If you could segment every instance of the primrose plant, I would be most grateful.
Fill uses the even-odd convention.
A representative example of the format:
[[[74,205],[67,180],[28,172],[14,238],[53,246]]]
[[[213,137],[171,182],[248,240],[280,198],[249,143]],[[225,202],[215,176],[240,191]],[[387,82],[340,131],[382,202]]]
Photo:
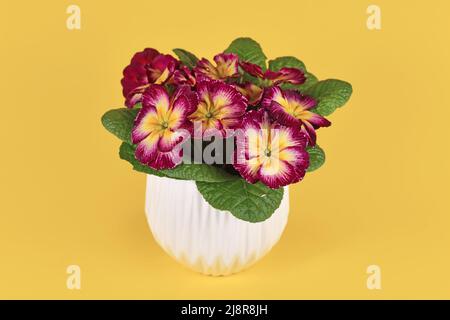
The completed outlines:
[[[286,186],[301,181],[307,173],[317,169],[325,162],[325,154],[317,143],[317,130],[331,125],[328,116],[347,102],[352,92],[351,84],[343,81],[332,79],[320,81],[308,71],[302,61],[292,56],[279,57],[268,61],[259,44],[250,38],[238,38],[232,42],[225,51],[214,56],[213,61],[197,58],[194,54],[182,49],[173,50],[178,59],[171,55],[149,48],[135,54],[123,72],[122,84],[126,107],[107,111],[101,119],[105,128],[122,140],[119,156],[133,165],[134,170],[161,177],[185,180],[194,180],[201,195],[214,208],[227,211],[240,219],[252,222],[260,222],[270,217],[280,204]]]

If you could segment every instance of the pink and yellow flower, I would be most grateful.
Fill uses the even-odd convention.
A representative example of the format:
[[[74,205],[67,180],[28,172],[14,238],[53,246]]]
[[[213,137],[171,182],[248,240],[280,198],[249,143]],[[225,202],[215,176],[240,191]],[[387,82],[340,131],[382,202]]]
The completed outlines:
[[[148,88],[150,84],[163,84],[170,80],[178,64],[178,61],[170,55],[161,54],[156,50],[151,48],[147,48],[141,52],[136,53],[133,57],[129,65],[123,70],[123,77],[121,81],[123,89],[123,94],[126,99],[125,103],[127,107],[132,108],[137,103],[141,101],[143,92]]]
[[[303,84],[306,80],[305,73],[301,70],[296,68],[292,68],[286,67],[282,68],[278,71],[267,70],[263,72],[261,67],[257,65],[248,62],[242,61],[240,65],[244,71],[255,77],[268,81],[270,85],[277,85],[283,83],[299,84]]]
[[[132,132],[132,142],[137,145],[135,156],[140,162],[147,165],[156,170],[172,168],[181,163],[182,159],[182,149],[180,145],[189,135],[190,131],[190,123],[188,119],[189,114],[193,111],[197,102],[195,95],[188,86],[180,86],[171,97],[163,86],[153,84],[144,91],[143,95],[142,108],[137,115]]]
[[[239,69],[238,71],[239,60],[237,55],[232,53],[226,54],[227,53],[222,53],[215,56],[214,60],[216,64],[215,67],[211,62],[204,58],[200,60],[194,70],[197,80],[227,80],[225,79],[239,76]]]
[[[198,104],[196,110],[189,117],[190,121],[201,123],[203,133],[210,129],[220,130],[224,135],[226,129],[233,129],[239,127],[242,121],[242,118],[246,110],[247,103],[246,98],[231,85],[218,81],[204,81],[197,84]]]
[[[290,90],[282,91],[278,86],[267,89],[262,102],[263,107],[265,107],[274,119],[285,125],[299,127],[307,136],[309,141],[309,145],[314,146],[316,142],[316,134],[315,130],[321,127],[328,127],[332,123],[322,116],[309,110],[316,106],[316,101],[311,97],[299,93],[295,91]]]
[[[235,162],[234,167],[248,182],[253,183],[259,181],[274,189],[294,183],[302,180],[309,165],[309,156],[306,150],[307,141],[306,136],[302,133],[298,127],[286,127],[272,121],[265,110],[261,109],[257,111],[250,111],[246,116],[243,122],[242,129],[242,134],[237,136],[237,149],[235,153]]]

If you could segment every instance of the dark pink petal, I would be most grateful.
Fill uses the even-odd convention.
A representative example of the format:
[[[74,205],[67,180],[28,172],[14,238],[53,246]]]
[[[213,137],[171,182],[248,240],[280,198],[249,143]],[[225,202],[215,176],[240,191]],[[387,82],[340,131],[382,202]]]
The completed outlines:
[[[159,152],[155,155],[157,156],[151,160],[148,164],[150,167],[156,170],[167,169],[171,169],[175,167],[181,163],[182,161],[182,156],[180,155],[180,151],[174,152],[176,151],[172,151],[168,152]]]
[[[164,55],[160,54],[161,55],[158,55],[151,61],[150,68],[158,70],[161,72],[167,68],[168,69],[172,72],[173,72],[178,64],[178,61],[172,56],[168,54]]]
[[[267,108],[271,106],[273,100],[274,101],[280,101],[280,99],[284,99],[283,91],[282,91],[280,87],[276,86],[272,86],[274,87],[267,88],[265,89],[262,101],[261,103],[263,107]]]
[[[198,97],[195,92],[191,90],[190,86],[182,85],[177,88],[173,95],[172,99],[173,103],[172,104],[174,109],[182,109],[186,117],[193,112],[196,108],[198,104]]]
[[[246,99],[234,86],[219,82],[215,82],[210,84],[210,95],[212,99],[213,104],[220,112],[222,118],[238,117],[242,116],[245,112],[246,108]]]
[[[156,56],[160,54],[156,49],[150,48],[146,48],[141,52],[139,52],[135,54],[131,60],[131,65],[145,65],[150,63]]]
[[[307,151],[305,150],[306,146],[306,144],[304,147],[296,146],[294,146],[286,148],[280,152],[280,156],[287,162],[293,166],[295,168],[301,168],[306,169],[309,165],[309,155]],[[286,160],[286,153],[289,153],[291,158],[288,160]],[[306,141],[306,137],[303,139]],[[303,133],[302,136],[304,136]]]
[[[242,163],[244,164],[235,164],[234,167],[245,180],[250,183],[256,183],[259,179],[258,180],[259,174],[259,168],[255,172],[254,168],[247,163]]]
[[[165,130],[163,134],[160,137],[158,144],[158,151],[163,152],[168,152],[173,150],[176,146],[182,142],[183,142],[184,138],[182,133],[177,131]]]
[[[224,77],[234,77],[239,75],[238,64],[239,66],[239,59],[237,55],[233,53],[220,53],[222,54],[218,54],[213,58],[216,63],[218,69],[220,74]]]
[[[313,98],[309,96],[305,95],[300,95],[299,102],[303,107],[304,110],[308,110],[315,107],[317,105],[317,101]],[[298,95],[298,93],[296,92],[294,93]],[[290,94],[289,92],[288,94]]]
[[[179,69],[174,71],[172,79],[172,82],[176,85],[186,85],[193,86],[196,84],[196,80],[192,72],[187,66],[183,65],[181,65]]]
[[[315,129],[317,129],[321,127],[327,127],[331,125],[331,122],[322,116],[313,112],[309,111],[304,111],[302,115],[302,120],[308,121],[308,122],[312,124]]]
[[[159,85],[152,85],[148,88],[147,88],[143,94],[142,102],[143,106],[151,106],[156,108],[157,109],[163,108],[165,110],[169,109],[170,101],[168,94],[166,90],[163,86]]]
[[[241,68],[246,72],[255,77],[259,78],[263,78],[263,72],[261,67],[255,64],[249,62],[241,61],[240,64]]]
[[[160,54],[154,58],[152,62],[147,66],[147,75],[149,82],[159,84],[163,84],[171,79],[171,77],[177,66],[179,62],[175,58],[170,55],[164,55]]]
[[[301,123],[290,111],[286,109],[286,104],[289,104],[295,102],[294,99],[299,99],[300,95],[294,95],[294,92],[286,91],[282,91],[280,87],[276,86],[270,88],[265,91],[264,97],[262,101],[262,104],[272,117],[284,125],[291,126],[299,125]]]
[[[156,109],[152,106],[144,106],[138,113],[136,118],[134,124],[132,131],[132,140],[133,144],[137,144],[149,135],[152,131],[152,125],[158,125],[157,118],[157,114]]]
[[[316,134],[315,129],[309,122],[305,121],[303,121],[301,129],[307,137],[308,139],[308,145],[313,146],[315,146],[316,142]]]
[[[137,144],[137,147],[135,152],[135,156],[137,160],[144,164],[147,164],[156,158],[158,152],[157,149],[159,139],[159,135],[155,134],[151,134]]]
[[[278,171],[275,175],[271,171],[269,172],[264,170],[264,167],[261,167],[259,174],[259,180],[270,188],[275,189],[300,181],[301,177],[298,175],[298,171],[296,171],[294,167],[288,163],[280,161],[278,164]]]
[[[272,101],[272,103],[267,109],[271,116],[282,124],[284,125],[291,126],[300,125],[301,121],[292,115],[286,112],[284,107],[277,102],[276,101]]]
[[[123,77],[121,82],[123,89],[123,94],[126,99],[126,106],[132,108],[135,103],[139,102],[141,97],[142,91],[138,90],[133,93],[131,92],[137,88],[147,84],[150,82],[147,75],[147,68],[151,63],[155,57],[159,55],[158,50],[147,48],[141,52],[136,53],[131,60],[130,64],[124,69],[123,73]]]
[[[264,78],[273,81],[271,82],[275,85],[283,83],[299,84],[303,84],[306,80],[306,78],[303,71],[299,69],[295,68],[281,68],[280,70],[276,72],[269,70],[265,71]]]
[[[214,65],[212,65],[210,61],[204,58],[203,58],[197,62],[197,66],[194,69],[194,73],[197,80],[197,82],[202,81],[206,81],[210,79],[218,79],[218,76],[217,71]]]
[[[137,87],[130,91],[126,97],[125,105],[129,108],[131,108],[138,103],[142,101],[143,94],[145,91],[149,86],[149,84],[145,84],[147,85],[144,85]]]

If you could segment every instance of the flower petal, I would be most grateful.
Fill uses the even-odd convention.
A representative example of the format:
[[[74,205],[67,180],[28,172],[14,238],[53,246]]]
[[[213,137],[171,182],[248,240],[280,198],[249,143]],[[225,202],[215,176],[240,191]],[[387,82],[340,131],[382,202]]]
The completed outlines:
[[[261,165],[258,158],[254,158],[249,160],[244,161],[239,159],[239,155],[237,160],[236,158],[236,164],[234,164],[234,167],[245,180],[250,183],[254,183],[258,182],[259,172]]]
[[[312,124],[315,129],[317,129],[321,127],[327,127],[331,125],[331,122],[322,116],[313,112],[309,111],[303,111],[301,115],[301,119],[307,121]]]
[[[139,112],[134,122],[132,133],[132,141],[134,144],[138,143],[147,137],[151,132],[156,130],[160,128],[158,117],[156,110],[153,106],[144,106]]]
[[[285,99],[282,91],[280,87],[276,86],[272,86],[274,87],[266,88],[261,104],[262,103],[263,107],[267,108],[271,106],[273,100],[274,101],[279,102]]]
[[[167,169],[171,169],[175,167],[181,163],[182,161],[182,156],[180,155],[180,151],[172,151],[168,152],[159,152],[155,155],[157,156],[151,160],[148,164],[150,167],[156,170]]]
[[[153,59],[147,67],[147,74],[149,82],[157,84],[162,84],[166,82],[171,76],[175,70],[176,66],[178,65],[178,61],[172,56],[167,54],[166,55],[160,54]]]
[[[309,96],[300,94],[296,91],[291,90],[287,90],[285,91],[284,92],[284,96],[285,96],[287,100],[292,101],[296,104],[300,106],[302,110],[308,110],[316,106],[317,103],[315,99]]]
[[[246,107],[246,100],[241,93],[238,92],[233,86],[225,84],[218,82],[211,84],[211,93],[212,103],[216,112],[216,118],[220,119],[241,117],[245,113]]]
[[[246,72],[255,77],[259,78],[263,78],[264,75],[261,67],[260,66],[249,62],[243,61],[241,61],[240,64],[241,68]]]
[[[311,124],[307,121],[303,121],[301,129],[307,137],[308,139],[308,145],[313,146],[315,146],[316,142],[316,134],[315,129],[312,124]]]
[[[153,132],[144,139],[138,143],[135,153],[135,156],[137,160],[144,164],[147,164],[153,160],[156,156],[158,152],[157,153],[157,149],[158,143],[160,138],[158,133]]]
[[[306,78],[303,71],[299,69],[295,68],[281,68],[280,70],[275,72],[270,70],[267,70],[264,75],[264,78],[267,79],[271,80],[274,85],[276,85],[281,83],[302,84],[306,81]]]
[[[236,89],[247,98],[248,102],[249,105],[254,106],[258,105],[260,102],[262,98],[264,90],[260,87],[252,83],[249,82],[242,85],[236,85]]]
[[[168,152],[173,150],[178,144],[182,143],[184,139],[184,134],[180,131],[173,131],[167,129],[163,131],[158,143],[158,150],[162,152]]]
[[[267,90],[266,91],[262,104],[271,115],[282,124],[290,126],[300,125],[300,122],[295,116],[296,107],[299,105],[296,101],[297,97],[291,92],[282,91],[277,85]],[[289,93],[287,97],[285,93]]]
[[[168,94],[163,86],[159,85],[152,85],[143,93],[143,106],[155,107],[159,117],[165,117],[170,107],[170,100]]]
[[[220,54],[219,54],[214,57],[214,61],[216,62],[218,74],[219,74],[220,79],[225,79],[228,77],[234,77],[239,75],[238,67],[238,63],[239,59],[237,55],[232,53],[222,53]]]
[[[196,66],[194,69],[194,73],[198,81],[206,81],[211,79],[216,80],[220,79],[216,67],[208,60],[204,58],[202,58],[202,59],[198,61]]]
[[[261,182],[262,182],[270,188],[274,189],[291,184],[297,182],[301,179],[294,168],[294,167],[289,164],[274,157],[272,157],[264,162],[260,169],[259,174],[259,178]]]
[[[290,126],[299,125],[301,122],[295,117],[287,112],[286,113],[286,108],[277,102],[272,100],[272,104],[267,109],[272,116],[282,124]]]
[[[192,73],[192,72],[187,66],[183,65],[181,65],[179,69],[174,71],[173,75],[172,80],[175,85],[186,85],[193,86],[196,84],[196,80]]]

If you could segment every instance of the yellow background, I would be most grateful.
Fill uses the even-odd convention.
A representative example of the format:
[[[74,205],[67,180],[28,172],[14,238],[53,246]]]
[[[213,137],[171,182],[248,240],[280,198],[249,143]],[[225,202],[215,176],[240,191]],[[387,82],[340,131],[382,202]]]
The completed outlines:
[[[448,76],[450,72],[450,3],[446,1],[280,0],[274,3],[259,1],[96,1],[78,0],[73,2],[81,7],[81,30],[70,31],[66,27],[68,1],[2,1],[0,13],[1,156],[0,161],[0,298],[268,298],[273,299],[290,298],[450,298],[450,272],[449,137],[450,97]],[[210,58],[239,36],[250,36],[260,42],[269,58],[285,55],[297,55],[320,80],[333,77],[351,82],[355,91],[350,102],[331,116],[332,127],[319,130],[319,142],[328,155],[326,165],[292,188],[290,221],[282,239],[269,255],[251,269],[231,277],[215,278],[200,275],[185,269],[163,253],[153,240],[144,216],[145,175],[130,170],[130,165],[118,158],[119,141],[103,129],[99,120],[105,110],[123,105],[120,82],[122,70],[135,52],[149,46],[167,52],[176,47],[188,49],[198,55]],[[83,289],[74,292],[66,288],[66,267],[71,264],[81,265]],[[366,27],[366,8],[374,2],[382,9],[382,31],[369,31]],[[380,265],[382,273],[382,290],[369,291],[366,287],[366,267],[372,264]]]

